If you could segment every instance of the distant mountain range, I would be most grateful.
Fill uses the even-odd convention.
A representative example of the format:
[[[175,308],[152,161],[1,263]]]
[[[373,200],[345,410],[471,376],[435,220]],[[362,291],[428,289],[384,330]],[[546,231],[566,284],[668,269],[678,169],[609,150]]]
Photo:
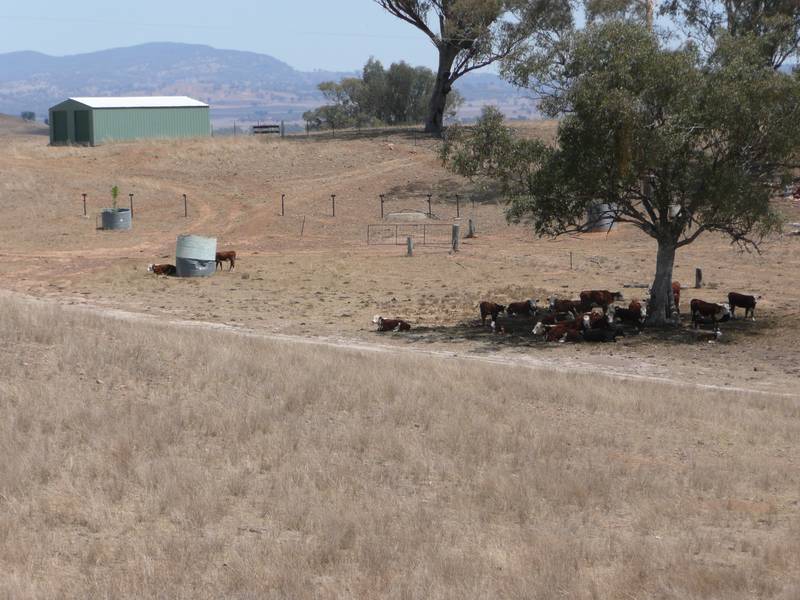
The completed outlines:
[[[151,43],[136,46],[61,57],[56,57],[29,51],[0,54],[0,113],[18,115],[23,111],[34,111],[39,119],[44,118],[49,107],[71,96],[172,95],[189,95],[212,105],[212,118],[218,126],[230,125],[234,121],[299,121],[303,112],[320,105],[323,100],[316,87],[320,82],[353,75],[353,72],[300,71],[269,55],[241,51],[216,49],[209,46],[172,43]],[[487,103],[499,104],[511,116],[529,115],[534,105],[517,90],[493,74],[472,74],[462,79],[457,86],[467,100],[465,115],[476,113],[480,105]]]

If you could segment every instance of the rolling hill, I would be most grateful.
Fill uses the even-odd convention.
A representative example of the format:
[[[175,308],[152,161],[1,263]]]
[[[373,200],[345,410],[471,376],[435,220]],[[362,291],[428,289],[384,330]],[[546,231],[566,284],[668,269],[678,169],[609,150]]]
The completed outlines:
[[[189,95],[212,104],[212,117],[218,126],[229,125],[234,119],[243,121],[274,120],[299,121],[303,112],[322,103],[322,98],[316,88],[320,82],[347,76],[353,73],[321,71],[303,72],[269,55],[241,51],[216,49],[209,46],[172,43],[151,43],[142,45],[60,57],[29,51],[0,54],[0,113],[16,115],[23,111],[35,111],[41,119],[49,107],[69,96],[137,95]],[[460,82],[459,89],[468,101],[464,114],[474,114],[480,105],[489,102],[508,107],[510,116],[529,114],[532,104],[516,90],[493,74],[473,74]]]

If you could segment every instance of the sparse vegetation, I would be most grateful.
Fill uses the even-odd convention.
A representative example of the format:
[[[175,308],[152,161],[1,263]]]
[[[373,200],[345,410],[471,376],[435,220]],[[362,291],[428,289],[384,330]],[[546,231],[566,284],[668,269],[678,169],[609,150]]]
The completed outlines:
[[[0,452],[0,595],[13,598],[156,597],[183,598],[256,597],[414,597],[727,598],[793,598],[800,592],[799,470],[800,401],[613,380],[599,374],[576,376],[463,360],[351,351],[243,337],[237,334],[115,319],[3,298],[0,302]]]

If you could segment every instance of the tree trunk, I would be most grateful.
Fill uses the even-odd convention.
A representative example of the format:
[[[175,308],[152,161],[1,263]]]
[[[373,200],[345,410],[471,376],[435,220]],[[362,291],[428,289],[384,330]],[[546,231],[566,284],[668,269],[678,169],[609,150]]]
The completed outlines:
[[[426,132],[441,137],[444,125],[444,116],[448,95],[452,89],[452,75],[451,70],[459,49],[448,45],[443,45],[439,50],[439,62],[436,79],[429,104],[429,109],[425,127]]]
[[[647,325],[656,327],[676,324],[676,319],[672,316],[675,311],[674,300],[671,286],[672,282],[674,262],[677,246],[675,241],[666,238],[658,240],[658,247],[656,271],[654,282],[652,286],[650,300],[648,304],[648,310]]]

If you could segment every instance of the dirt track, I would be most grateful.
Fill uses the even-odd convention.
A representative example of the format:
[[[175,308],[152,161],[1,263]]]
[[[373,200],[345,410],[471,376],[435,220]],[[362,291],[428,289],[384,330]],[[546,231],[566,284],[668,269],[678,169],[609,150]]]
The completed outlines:
[[[654,244],[633,229],[557,240],[533,240],[527,228],[505,224],[502,206],[441,169],[431,142],[417,146],[402,136],[354,141],[261,141],[248,138],[150,142],[90,148],[48,148],[44,137],[14,130],[6,133],[0,157],[0,273],[5,288],[35,296],[178,319],[221,323],[262,333],[333,339],[567,367],[578,364],[614,373],[792,394],[800,377],[795,348],[800,319],[797,275],[800,270],[800,237],[785,236],[765,245],[763,255],[740,254],[722,239],[709,235],[678,254],[676,278],[688,284],[696,266],[703,267],[709,285],[705,290],[684,290],[684,307],[692,297],[721,301],[730,290],[762,293],[756,322],[729,323],[719,344],[686,329],[669,336],[649,332],[611,346],[545,345],[526,336],[495,336],[474,323],[479,299],[515,300],[543,298],[552,293],[571,298],[584,288],[623,289],[628,299],[644,291],[622,286],[649,282],[654,264]],[[464,202],[462,216],[477,219],[479,237],[464,242],[461,253],[453,256],[441,247],[418,247],[415,258],[406,258],[402,247],[365,245],[366,225],[379,222],[378,194],[387,193],[387,212],[426,209],[425,193],[434,193],[433,210],[440,223],[454,222],[453,193],[478,202]],[[221,248],[235,248],[241,257],[236,271],[204,280],[163,279],[146,274],[146,263],[172,261],[176,234],[189,232],[217,236]],[[124,233],[96,232],[92,218],[83,219],[80,192],[88,192],[90,214],[107,205],[107,190],[116,183],[122,190],[123,207],[130,191],[136,194],[135,230]],[[374,313],[407,318],[416,326],[411,335],[377,335],[370,322]],[[800,221],[800,210],[792,202],[780,201],[790,220]],[[287,193],[287,217],[279,217],[280,193]],[[183,219],[182,193],[189,194],[189,219]],[[337,193],[336,219],[329,215],[331,193]]]

